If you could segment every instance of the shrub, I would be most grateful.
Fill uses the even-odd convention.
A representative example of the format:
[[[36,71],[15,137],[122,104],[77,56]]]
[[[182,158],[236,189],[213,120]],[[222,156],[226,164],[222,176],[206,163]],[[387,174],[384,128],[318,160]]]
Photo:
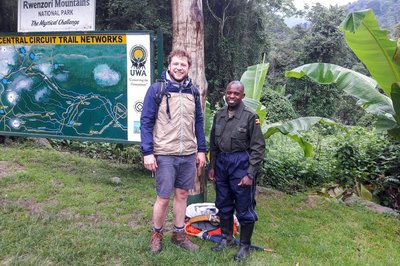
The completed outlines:
[[[303,137],[312,143],[315,148],[313,158],[305,158],[303,152],[294,141],[288,141],[287,137],[280,135],[274,135],[267,140],[265,157],[258,184],[262,186],[268,186],[289,193],[307,190],[333,183],[352,189],[357,182],[364,185],[382,204],[393,208],[400,209],[400,144],[394,140],[390,140],[386,133],[379,132],[361,127],[349,127],[345,130],[330,126],[320,125],[307,132],[303,133]]]
[[[346,129],[348,130],[337,135],[333,144],[337,147],[333,157],[336,159],[336,168],[335,173],[338,177],[338,182],[344,186],[353,186],[356,181],[362,183],[374,176],[381,173],[381,169],[375,163],[385,148],[389,143],[386,134],[368,130],[362,127],[353,127]]]
[[[51,139],[52,146],[59,150],[68,150],[79,153],[91,158],[105,159],[122,163],[131,163],[139,168],[143,167],[142,166],[142,157],[139,145],[127,144],[120,144],[105,142],[73,141],[69,140],[65,140]]]
[[[267,115],[266,119],[271,123],[287,120],[293,119],[298,117],[290,101],[286,97],[281,95],[277,92],[271,89],[267,89],[263,95],[262,95],[260,100],[262,104],[266,106]]]
[[[292,193],[300,191],[304,191],[310,188],[329,182],[330,177],[329,175],[330,163],[326,160],[322,160],[319,158],[306,158],[295,142],[288,141],[286,137],[278,135],[275,135],[267,140],[267,149],[265,155],[264,162],[259,180],[258,179],[259,185],[265,186],[269,186],[288,193]]]
[[[357,99],[355,97],[348,95],[342,95],[338,106],[336,110],[335,116],[342,124],[347,125],[356,125],[360,119],[362,117],[366,114],[365,110],[361,107],[356,104]]]

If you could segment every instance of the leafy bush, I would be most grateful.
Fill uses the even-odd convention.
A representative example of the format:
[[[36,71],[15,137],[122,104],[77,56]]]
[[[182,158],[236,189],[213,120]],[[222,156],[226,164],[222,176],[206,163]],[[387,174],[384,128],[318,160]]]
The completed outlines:
[[[53,147],[59,150],[68,150],[79,153],[91,158],[105,159],[122,163],[131,163],[140,168],[142,167],[142,157],[139,145],[125,144],[120,144],[105,142],[74,141],[68,140],[64,140],[52,139],[51,142]]]
[[[342,95],[338,106],[335,115],[336,119],[345,125],[356,125],[360,118],[364,116],[367,113],[361,107],[356,104],[357,99],[355,97],[348,95]]]
[[[389,140],[389,142],[370,165],[369,170],[372,174],[362,181],[368,185],[373,194],[380,200],[380,204],[399,210],[400,210],[400,142],[393,140]]]
[[[400,146],[399,142],[393,139],[389,138],[387,134],[367,130],[361,127],[355,127],[346,132],[345,136],[337,136],[337,141],[338,147],[335,154],[336,160],[336,173],[338,177],[338,182],[347,187],[352,187],[357,183],[361,184],[371,192],[373,198],[377,200],[380,204],[396,209],[400,209]]]
[[[307,79],[301,79],[294,82],[289,79],[287,88],[289,93],[291,94],[290,100],[296,112],[300,114],[300,116],[318,116],[332,119],[335,115],[335,113],[341,100],[340,99],[343,93],[340,89],[332,85],[318,85]]]
[[[370,128],[373,128],[375,124],[377,121],[377,117],[372,114],[368,113],[366,113],[358,119],[356,126],[357,125],[358,126]]]
[[[267,115],[266,119],[272,123],[280,121],[289,120],[298,117],[298,116],[293,107],[290,101],[286,97],[281,95],[277,92],[271,89],[267,89],[261,97],[260,102],[266,106]]]
[[[267,140],[267,147],[265,155],[264,162],[259,180],[258,179],[259,185],[265,186],[269,186],[288,193],[292,193],[300,191],[304,191],[312,187],[318,186],[328,182],[330,177],[329,173],[330,166],[329,161],[314,157],[306,158],[295,142],[288,141],[286,137],[279,135],[275,135]]]
[[[353,127],[348,129],[341,134],[336,135],[333,145],[337,147],[333,157],[336,159],[336,168],[335,173],[338,177],[337,181],[344,186],[354,186],[356,182],[364,183],[372,177],[381,173],[383,171],[375,163],[385,148],[389,144],[385,134],[374,131],[369,131],[361,127]]]
[[[259,185],[272,187],[288,193],[303,191],[333,183],[352,189],[357,183],[362,184],[378,199],[381,204],[400,210],[400,144],[394,140],[390,140],[387,134],[360,127],[350,127],[344,130],[334,126],[322,125],[303,133],[303,137],[312,143],[315,148],[313,157],[306,158],[297,144],[280,135],[274,135],[267,140],[267,148],[261,173],[258,181]]]

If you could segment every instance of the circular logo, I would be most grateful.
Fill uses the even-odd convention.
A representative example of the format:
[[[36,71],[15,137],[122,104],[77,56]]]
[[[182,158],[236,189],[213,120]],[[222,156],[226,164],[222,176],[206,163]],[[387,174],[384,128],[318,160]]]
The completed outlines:
[[[132,63],[132,67],[140,68],[144,67],[147,60],[147,51],[145,47],[141,45],[136,45],[132,47],[130,51],[130,59]]]
[[[134,108],[136,112],[140,113],[142,110],[143,106],[143,102],[142,101],[138,101],[136,102],[135,103]]]

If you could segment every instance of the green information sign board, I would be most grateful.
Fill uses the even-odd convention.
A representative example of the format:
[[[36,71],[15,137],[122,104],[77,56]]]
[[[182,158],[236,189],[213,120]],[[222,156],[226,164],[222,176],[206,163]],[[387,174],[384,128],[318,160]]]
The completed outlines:
[[[151,32],[132,32],[123,34],[109,33],[25,35],[12,35],[0,36],[0,135],[28,136],[100,141],[110,141],[123,143],[140,142],[140,113],[144,96],[153,79],[153,49]]]

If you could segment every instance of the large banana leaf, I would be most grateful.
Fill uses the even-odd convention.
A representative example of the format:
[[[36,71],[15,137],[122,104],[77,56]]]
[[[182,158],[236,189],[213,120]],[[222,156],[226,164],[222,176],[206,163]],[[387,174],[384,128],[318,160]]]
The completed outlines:
[[[242,74],[241,81],[244,84],[246,97],[243,100],[246,105],[254,110],[258,115],[260,119],[261,125],[264,121],[266,116],[266,108],[260,101],[260,99],[269,65],[268,63],[260,64],[249,66],[246,71]]]
[[[308,142],[301,136],[300,131],[307,131],[313,126],[318,123],[324,123],[333,124],[334,122],[328,119],[323,118],[319,117],[303,117],[295,119],[285,122],[279,122],[271,124],[263,124],[262,127],[263,134],[265,138],[268,138],[274,134],[279,132],[291,138],[299,144],[303,150],[306,157],[310,157],[313,151],[313,146]]]
[[[244,84],[246,97],[258,101],[260,101],[260,99],[263,87],[269,66],[269,64],[267,63],[263,63],[261,64],[253,65],[248,67],[246,71],[242,74],[240,81]]]
[[[389,130],[397,127],[396,121],[394,117],[395,113],[393,106],[392,100],[388,97],[379,92],[376,88],[376,81],[362,74],[333,64],[319,63],[313,63],[311,64],[303,65],[285,73],[285,77],[291,77],[300,78],[305,75],[320,84],[330,84],[334,83],[339,88],[358,99],[358,104],[362,106],[366,111],[377,116],[378,118],[377,128],[381,130]]]
[[[309,130],[309,128],[322,120],[322,118],[308,117],[299,118],[288,122],[281,123],[277,123],[266,125],[265,121],[266,113],[266,107],[259,102],[269,65],[270,64],[260,64],[256,65],[250,66],[248,68],[242,76],[241,81],[245,86],[245,90],[246,96],[243,101],[249,107],[256,111],[260,118],[263,132],[265,138],[269,138],[273,134],[279,132],[289,137],[298,143],[303,150],[306,157],[310,157],[313,151],[313,146],[302,137],[300,131]]]
[[[246,97],[242,100],[245,104],[247,106],[253,109],[258,115],[260,119],[260,120],[261,125],[264,121],[266,116],[266,107],[260,102],[250,98]]]
[[[345,34],[345,39],[348,45],[367,68],[372,76],[383,90],[387,96],[390,96],[391,87],[393,83],[400,82],[400,65],[394,60],[396,48],[396,41],[388,39],[388,31],[380,29],[377,21],[371,9],[369,9],[350,13],[342,23],[341,22],[340,28]]]

